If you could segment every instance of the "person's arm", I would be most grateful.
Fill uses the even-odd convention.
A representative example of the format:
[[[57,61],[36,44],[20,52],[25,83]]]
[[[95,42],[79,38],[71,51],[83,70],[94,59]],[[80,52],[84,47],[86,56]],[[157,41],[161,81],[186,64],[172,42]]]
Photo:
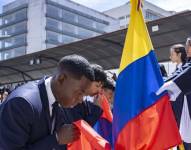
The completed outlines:
[[[73,108],[65,109],[63,107],[63,109],[65,112],[70,123],[74,122],[78,120],[82,119],[89,123],[92,127],[100,117],[102,114],[102,109],[98,106],[91,102],[87,101],[83,101],[83,103],[79,104]]]
[[[156,93],[158,95],[164,92],[164,91],[168,91],[169,95],[170,95],[170,99],[173,101],[175,101],[177,97],[178,97],[181,92],[186,95],[191,93],[191,67],[190,67],[186,69],[180,74],[175,78],[173,80],[169,81],[164,84],[163,85]]]
[[[103,112],[103,111],[100,106],[97,105],[91,102],[86,101],[85,106],[89,110],[86,116],[84,116],[84,120],[90,124],[92,126],[96,125],[95,124],[101,116]]]
[[[57,143],[56,136],[54,135],[49,135],[39,140],[32,144],[29,144],[28,141],[30,138],[30,136],[32,128],[32,124],[34,120],[34,116],[35,114],[33,108],[27,101],[22,98],[15,98],[3,103],[0,107],[0,149],[7,150],[52,150],[55,146],[59,145]]]
[[[187,95],[187,94],[191,93],[191,67],[188,68],[179,75],[173,80],[175,84],[179,87],[182,92]]]

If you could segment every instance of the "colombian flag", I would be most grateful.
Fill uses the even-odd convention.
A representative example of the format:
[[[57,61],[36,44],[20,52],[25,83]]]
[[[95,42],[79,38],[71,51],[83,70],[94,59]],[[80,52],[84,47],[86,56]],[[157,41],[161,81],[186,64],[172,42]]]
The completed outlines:
[[[70,144],[68,144],[67,149],[68,150],[111,150],[111,147],[108,141],[107,141],[98,134],[88,123],[83,120],[80,120],[73,123],[74,124],[78,127],[81,133],[80,138],[80,139]]]
[[[139,0],[130,0],[131,4],[131,15],[130,22],[126,39],[122,55],[118,78],[116,86],[116,91],[114,104],[113,121],[113,138],[115,150],[165,150],[181,143],[181,140],[173,113],[169,101],[169,97],[166,95],[158,96],[157,97],[155,93],[163,83],[158,64],[154,53],[153,48],[142,13]]]
[[[97,130],[97,134],[98,133],[111,144],[112,144],[112,125],[113,117],[110,107],[109,103],[105,96],[102,94],[101,96],[100,94],[100,99],[99,99],[101,107],[103,111],[102,115],[96,123],[93,128],[94,128],[96,132]]]

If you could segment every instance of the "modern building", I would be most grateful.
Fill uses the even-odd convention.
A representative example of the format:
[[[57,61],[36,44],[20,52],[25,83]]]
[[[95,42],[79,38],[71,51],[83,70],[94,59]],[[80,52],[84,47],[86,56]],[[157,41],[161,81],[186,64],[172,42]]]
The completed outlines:
[[[155,20],[160,18],[169,16],[174,14],[176,12],[168,11],[167,11],[147,1],[143,1],[143,7],[142,9],[144,17],[146,21],[150,21]],[[120,23],[120,28],[122,29],[127,28],[129,22],[130,16],[130,2],[127,2],[127,3],[118,7],[114,8],[111,9],[103,12],[104,13],[117,19],[119,19]]]
[[[4,60],[23,55],[32,53],[56,46],[61,44],[65,44],[88,38],[96,36],[119,29],[119,20],[102,13],[89,8],[69,0],[15,0],[15,1],[4,6],[0,15],[0,38],[0,47],[0,60]]]

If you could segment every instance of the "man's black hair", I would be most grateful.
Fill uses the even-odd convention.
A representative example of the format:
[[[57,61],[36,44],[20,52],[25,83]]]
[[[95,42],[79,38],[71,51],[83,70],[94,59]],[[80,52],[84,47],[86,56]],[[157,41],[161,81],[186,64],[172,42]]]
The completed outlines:
[[[96,64],[92,64],[91,66],[94,72],[95,80],[94,81],[100,82],[104,83],[107,78],[106,74],[101,66]]]
[[[78,55],[69,55],[64,57],[59,61],[58,65],[58,69],[60,72],[64,71],[68,71],[73,77],[77,79],[81,79],[82,76],[84,76],[89,79],[89,80],[94,81],[95,77],[94,79],[94,72],[91,66],[90,67],[90,63],[83,57]]]
[[[107,78],[103,85],[103,88],[113,90],[111,91],[115,91],[115,81],[113,79]]]

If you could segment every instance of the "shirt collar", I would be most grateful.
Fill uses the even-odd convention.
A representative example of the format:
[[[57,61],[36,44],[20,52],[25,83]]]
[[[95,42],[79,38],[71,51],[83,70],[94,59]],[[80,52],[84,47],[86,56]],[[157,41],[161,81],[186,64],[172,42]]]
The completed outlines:
[[[55,96],[53,94],[51,87],[51,83],[52,77],[48,77],[50,78],[45,79],[45,85],[47,93],[49,103],[50,113],[51,114],[52,114],[51,109],[52,111],[51,107],[52,109],[52,105],[56,100]]]

